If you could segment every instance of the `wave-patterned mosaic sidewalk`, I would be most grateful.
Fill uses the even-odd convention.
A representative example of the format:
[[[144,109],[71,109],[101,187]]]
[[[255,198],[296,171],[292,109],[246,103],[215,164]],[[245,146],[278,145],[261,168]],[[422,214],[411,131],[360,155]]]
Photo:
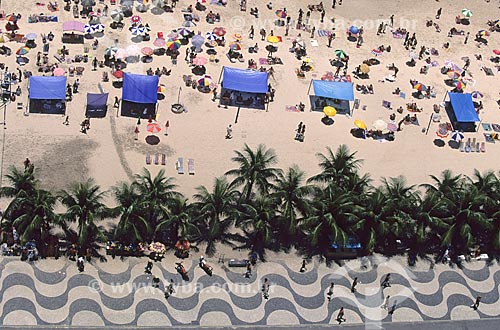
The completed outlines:
[[[411,270],[393,261],[379,262],[377,266],[362,270],[358,261],[352,261],[343,266],[308,265],[308,270],[300,274],[296,260],[261,263],[255,268],[250,280],[244,277],[245,268],[233,269],[209,260],[214,267],[214,276],[209,277],[193,262],[183,262],[189,268],[190,282],[183,282],[174,269],[174,259],[155,264],[152,273],[162,279],[159,290],[152,287],[152,277],[144,274],[146,259],[111,260],[106,263],[87,264],[84,273],[78,273],[75,264],[65,259],[39,261],[32,264],[11,258],[3,258],[0,262],[0,325],[66,325],[91,326],[114,325],[161,326],[176,325],[276,325],[299,324],[335,324],[339,308],[344,306],[347,323],[470,319],[498,317],[500,313],[498,286],[500,282],[500,267],[496,264],[488,267],[484,262],[467,263],[462,270],[439,264],[432,269]],[[176,291],[167,301],[164,297],[164,285],[174,278]],[[271,281],[269,300],[263,299],[260,289],[263,278]],[[387,294],[396,308],[392,316],[381,307]],[[380,285],[386,273],[391,273],[391,287],[382,290]],[[327,302],[326,295],[330,282],[335,282],[335,287],[332,302]],[[477,311],[469,307],[478,295],[483,299]],[[353,294],[350,290],[353,277],[358,277],[357,293]]]

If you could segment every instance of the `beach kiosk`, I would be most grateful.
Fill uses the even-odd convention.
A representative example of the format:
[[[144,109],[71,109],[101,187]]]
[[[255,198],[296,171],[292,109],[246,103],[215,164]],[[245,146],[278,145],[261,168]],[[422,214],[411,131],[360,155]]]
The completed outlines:
[[[311,106],[311,111],[316,111],[323,112],[324,107],[330,106],[336,109],[338,114],[347,114],[351,115],[350,103],[349,102],[354,100],[353,84],[350,82],[341,82],[322,80],[311,80],[311,82],[308,90],[308,94],[310,98]],[[312,95],[311,92],[311,86],[312,88]]]
[[[232,106],[257,109],[265,109],[266,105],[264,99],[268,91],[268,73],[242,69],[223,67],[223,71],[221,72],[222,80],[222,87],[220,101],[220,105],[225,106]]]
[[[465,132],[472,132],[476,131],[476,123],[481,121],[475,109],[471,94],[460,93],[456,93],[448,92],[447,96],[445,99],[445,108],[448,115],[451,123],[454,129]]]
[[[155,118],[156,114],[158,96],[157,92],[159,81],[159,77],[155,75],[152,76],[128,73],[124,73],[123,80],[123,84],[121,110],[121,115],[124,116],[137,118],[139,117],[144,119]]]
[[[32,113],[54,114],[65,115],[66,105],[66,77],[62,76],[31,76],[29,80],[29,112]]]
[[[103,93],[97,94],[91,93],[87,93],[86,104],[86,112],[85,116],[89,118],[104,118],[107,113],[107,109],[108,93]]]

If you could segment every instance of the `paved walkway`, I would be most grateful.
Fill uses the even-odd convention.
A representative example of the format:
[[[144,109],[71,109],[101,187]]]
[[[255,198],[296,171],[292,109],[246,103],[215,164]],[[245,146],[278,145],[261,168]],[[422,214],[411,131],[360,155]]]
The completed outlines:
[[[496,264],[488,266],[483,262],[477,261],[466,264],[464,269],[453,269],[445,265],[438,265],[432,269],[421,262],[414,270],[403,266],[403,262],[381,258],[372,260],[374,265],[362,270],[359,260],[350,261],[342,267],[337,266],[327,267],[323,264],[308,265],[306,272],[299,273],[300,259],[287,259],[259,264],[249,280],[244,277],[245,268],[229,268],[212,260],[207,261],[214,266],[214,276],[209,277],[192,261],[183,262],[189,269],[190,281],[184,283],[174,269],[174,258],[168,257],[161,263],[155,263],[152,272],[166,282],[172,278],[176,283],[176,293],[167,300],[163,297],[164,284],[158,290],[151,287],[152,277],[144,274],[146,259],[129,258],[124,261],[110,260],[106,263],[87,264],[84,273],[77,272],[76,264],[65,259],[39,261],[33,264],[22,262],[17,258],[0,258],[0,325],[17,325],[128,326],[175,326],[192,325],[215,326],[238,325],[244,326],[338,324],[335,320],[341,306],[345,309],[346,326],[363,323],[371,323],[375,329],[394,322],[487,319],[500,316],[500,307],[498,287],[500,283],[500,267]],[[263,277],[271,282],[269,300],[264,300],[260,290]],[[381,306],[386,295],[391,295],[390,304],[396,306],[392,316]],[[391,273],[391,287],[382,290],[380,284],[387,273]],[[326,295],[330,282],[335,282],[335,287],[332,302],[327,302]],[[469,307],[478,295],[483,296],[478,311]],[[353,277],[358,277],[357,293],[351,293],[350,289]]]

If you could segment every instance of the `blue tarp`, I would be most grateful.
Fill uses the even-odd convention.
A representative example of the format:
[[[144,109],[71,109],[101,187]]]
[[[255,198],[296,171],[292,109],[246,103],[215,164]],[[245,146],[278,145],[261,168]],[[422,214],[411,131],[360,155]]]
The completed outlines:
[[[29,99],[55,100],[66,100],[66,77],[57,76],[31,76],[29,82]]]
[[[312,80],[313,87],[314,91],[314,95],[318,97],[323,97],[335,99],[353,101],[354,99],[353,84],[349,82],[340,82],[317,80]]]
[[[126,101],[137,103],[142,103],[151,104],[157,102],[157,93],[159,77],[155,75],[152,76],[126,73],[125,72],[123,80],[123,84],[122,99]]]
[[[251,93],[255,93],[266,94],[268,91],[268,72],[259,72],[255,71],[224,67],[223,75],[222,88],[227,89],[244,92]]]
[[[473,103],[471,94],[453,93],[450,92],[448,93],[453,111],[454,111],[457,122],[479,122],[480,120],[476,111]]]

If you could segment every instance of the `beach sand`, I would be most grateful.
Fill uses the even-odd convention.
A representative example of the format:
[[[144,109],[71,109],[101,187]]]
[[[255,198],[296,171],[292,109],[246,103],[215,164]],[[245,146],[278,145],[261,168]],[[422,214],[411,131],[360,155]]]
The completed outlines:
[[[270,83],[277,91],[268,111],[241,109],[238,122],[234,124],[236,108],[218,108],[211,95],[185,87],[181,76],[191,71],[184,59],[185,46],[181,47],[177,66],[173,66],[167,56],[155,57],[151,64],[130,64],[125,71],[145,74],[147,69],[165,66],[172,69],[172,75],[159,78],[167,87],[164,100],[159,101],[158,122],[163,128],[167,119],[170,124],[168,137],[159,132],[161,143],[155,147],[145,144],[147,119],[142,121],[138,141],[134,140],[135,119],[118,116],[112,105],[115,95],[121,97],[121,90],[101,81],[102,72],[110,68],[92,71],[90,61],[80,79],[79,92],[67,106],[71,125],[63,125],[64,116],[33,114],[27,116],[12,103],[7,106],[6,129],[0,135],[3,146],[3,185],[8,165],[21,166],[27,156],[39,170],[39,177],[44,187],[56,190],[66,188],[70,182],[81,181],[91,176],[104,189],[131,178],[145,167],[155,174],[162,168],[177,181],[178,190],[190,198],[199,184],[211,187],[215,178],[235,166],[230,157],[246,143],[253,148],[262,143],[276,151],[281,169],[296,163],[310,177],[319,171],[316,153],[345,144],[363,161],[362,172],[369,173],[377,185],[381,177],[405,176],[412,185],[431,181],[429,175],[438,175],[445,169],[471,176],[474,170],[496,170],[500,145],[486,143],[486,153],[464,153],[450,147],[447,138],[442,147],[435,146],[437,123],[431,124],[428,134],[422,133],[422,129],[427,127],[433,104],[441,103],[449,89],[443,81],[447,77],[439,72],[446,59],[463,66],[462,56],[471,58],[470,70],[476,86],[467,85],[466,92],[477,90],[483,93],[484,110],[479,114],[483,122],[500,123],[499,108],[496,101],[499,97],[498,73],[491,77],[479,70],[481,62],[492,69],[495,65],[489,61],[493,49],[500,48],[498,33],[493,33],[488,39],[489,45],[478,49],[473,39],[478,30],[487,29],[486,20],[499,18],[498,2],[472,1],[354,1],[346,0],[333,11],[330,2],[324,2],[326,10],[325,22],[334,17],[338,26],[336,39],[330,48],[326,48],[327,38],[315,36],[320,46],[310,47],[310,33],[290,29],[290,37],[285,37],[284,27],[271,26],[276,19],[275,10],[285,6],[294,20],[301,5],[305,12],[307,3],[301,1],[273,1],[273,10],[266,9],[264,1],[248,0],[246,13],[239,10],[239,2],[232,1],[225,7],[207,4],[208,9],[221,14],[221,24],[212,25],[203,20],[192,30],[205,33],[217,26],[226,27],[228,42],[234,33],[241,33],[245,63],[230,64],[224,53],[228,50],[217,47],[219,63],[207,63],[207,72],[217,83],[223,66],[246,68],[248,59],[266,57],[265,42],[258,41],[261,51],[252,57],[246,50],[257,41],[259,27],[264,24],[267,31],[284,37],[277,54],[285,64],[274,66],[276,79],[270,78]],[[349,72],[364,60],[373,57],[371,50],[381,45],[391,45],[392,51],[379,57],[380,65],[371,67],[370,79],[353,81],[362,84],[373,84],[375,95],[354,94],[367,109],[356,109],[351,117],[336,115],[332,126],[322,124],[323,113],[309,111],[308,89],[311,79],[320,79],[325,72],[335,70],[328,62],[336,48],[345,50],[350,55]],[[394,141],[382,143],[371,139],[356,139],[350,133],[354,119],[361,119],[369,126],[377,119],[388,121],[392,112],[382,107],[382,100],[390,101],[394,110],[402,105],[405,109],[403,114],[397,114],[396,122],[408,113],[404,104],[411,101],[410,78],[435,87],[437,98],[415,101],[424,111],[418,114],[420,125],[405,125]],[[49,62],[53,63],[56,49],[61,47],[62,22],[72,19],[72,13],[61,10],[56,13],[60,22],[27,24],[27,15],[34,13],[48,13],[47,7],[37,7],[34,1],[4,1],[1,8],[7,13],[21,13],[20,33],[36,32],[38,46],[29,53],[30,62],[25,68],[36,74],[36,52],[42,48],[40,34],[51,31],[57,36],[51,46]],[[430,69],[427,75],[418,74],[424,61],[411,68],[404,64],[410,59],[401,39],[394,39],[388,27],[385,35],[376,36],[377,20],[386,20],[394,13],[395,27],[410,23],[410,33],[415,32],[418,40],[417,53],[421,45],[436,48],[441,55],[432,57],[440,65]],[[110,93],[108,116],[103,119],[93,119],[87,135],[80,133],[80,122],[85,118],[85,92],[99,92],[99,88]],[[162,31],[165,35],[182,24],[180,9],[195,1],[180,1],[173,14],[154,15],[149,12],[138,14],[152,26],[151,41],[138,43],[139,47],[152,46],[157,32]],[[300,33],[308,45],[308,55],[313,61],[314,71],[306,73],[306,79],[298,80],[294,71],[302,64],[288,50],[291,46],[291,38]],[[110,19],[101,18],[107,28],[97,50],[89,52],[102,60],[104,49],[118,39],[120,48],[132,44],[128,18],[122,33],[109,29]],[[364,27],[364,43],[360,49],[346,39],[345,31],[353,22]],[[183,174],[177,174],[175,163],[178,157],[195,159],[196,175]],[[167,154],[167,166],[144,164],[147,152]],[[474,13],[468,26],[455,24],[455,18],[465,6]],[[447,32],[453,26],[471,33],[468,45],[464,45],[462,37],[447,38]],[[425,26],[426,19],[433,19],[439,6],[444,10],[439,22],[442,32],[437,34],[434,28]],[[182,85],[181,100],[189,112],[181,114],[171,113],[170,106],[175,102]],[[400,69],[396,82],[379,82],[391,72],[385,67],[392,63]],[[307,127],[303,144],[294,140],[296,125],[302,121]],[[307,105],[304,113],[285,112],[286,105],[295,105],[301,101]],[[28,103],[27,80],[22,80],[23,94],[16,102]],[[66,45],[72,56],[83,52],[83,45]],[[483,128],[475,133],[465,133],[466,137],[484,141]],[[0,58],[11,70],[16,67],[14,56]],[[406,101],[391,93],[397,86],[407,94]],[[233,123],[233,139],[225,139],[226,126]],[[259,21],[249,14],[250,8],[257,6],[260,11]],[[248,39],[248,30],[253,23],[257,34],[253,41]],[[23,44],[7,41],[6,45],[14,51]],[[450,51],[444,51],[441,44],[450,41]],[[319,12],[313,12],[310,18],[319,21]],[[477,61],[473,54],[482,54],[483,61]],[[449,121],[443,110],[442,122]],[[67,78],[71,84],[77,78]],[[110,11],[120,6],[110,6]]]

